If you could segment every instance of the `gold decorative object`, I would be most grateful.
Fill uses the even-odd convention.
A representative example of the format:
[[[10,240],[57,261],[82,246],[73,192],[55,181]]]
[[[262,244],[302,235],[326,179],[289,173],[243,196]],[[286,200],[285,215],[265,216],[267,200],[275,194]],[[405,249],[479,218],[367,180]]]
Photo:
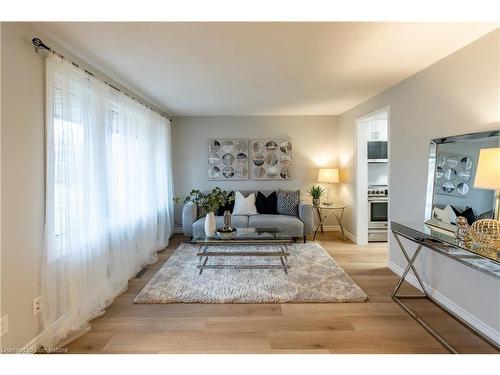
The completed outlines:
[[[466,245],[472,241],[472,239],[470,233],[471,229],[466,218],[459,215],[456,219],[456,226],[457,228],[456,233],[456,237],[459,243],[459,246],[465,247],[469,247]]]
[[[230,229],[231,227],[231,212],[229,210],[225,210],[227,211],[224,211],[224,229]]]
[[[231,227],[231,212],[227,210],[224,213],[224,224],[222,228],[217,228],[217,230],[216,231],[220,239],[224,240],[228,240],[234,238],[235,235],[237,230],[236,229]]]
[[[478,243],[481,247],[480,251],[484,251],[489,257],[498,258],[498,253],[500,250],[500,221],[492,219],[484,219],[476,221],[472,224],[471,229],[472,238]]]

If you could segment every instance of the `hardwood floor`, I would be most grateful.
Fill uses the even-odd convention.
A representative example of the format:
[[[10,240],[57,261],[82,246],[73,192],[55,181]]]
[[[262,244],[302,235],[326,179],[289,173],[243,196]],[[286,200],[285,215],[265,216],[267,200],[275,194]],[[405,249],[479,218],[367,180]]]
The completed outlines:
[[[370,297],[367,303],[319,304],[132,304],[133,299],[185,238],[176,235],[167,249],[159,253],[159,262],[149,266],[143,275],[130,281],[128,290],[116,299],[103,316],[91,321],[92,331],[72,342],[66,347],[70,353],[448,353],[442,346],[389,297],[398,277],[385,266],[387,261],[387,245],[377,243],[361,246],[339,240],[338,232],[319,235],[318,240]],[[462,353],[497,353],[495,350],[430,302],[420,300],[412,302],[423,318],[444,336]],[[403,292],[415,291],[413,287],[406,283],[403,288]]]

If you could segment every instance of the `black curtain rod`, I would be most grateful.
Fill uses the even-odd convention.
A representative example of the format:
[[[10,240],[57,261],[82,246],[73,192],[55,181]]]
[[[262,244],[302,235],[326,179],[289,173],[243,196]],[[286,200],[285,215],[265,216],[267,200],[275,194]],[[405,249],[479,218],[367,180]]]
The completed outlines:
[[[172,121],[172,119],[167,116],[159,111],[138,99],[121,90],[113,85],[105,81],[102,81],[107,85],[141,104],[149,109]],[[39,38],[32,38],[32,42],[37,52],[40,49],[46,50],[58,56],[63,59],[67,59],[62,55],[43,43],[43,41]],[[74,66],[84,71],[93,77],[96,77],[93,73],[87,70],[80,67],[79,64],[72,61],[70,61]]]

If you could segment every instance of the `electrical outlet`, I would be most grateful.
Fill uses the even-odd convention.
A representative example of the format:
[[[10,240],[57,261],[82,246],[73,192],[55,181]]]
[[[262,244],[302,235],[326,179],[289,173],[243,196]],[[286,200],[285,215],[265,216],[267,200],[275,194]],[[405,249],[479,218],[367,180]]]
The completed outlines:
[[[36,316],[40,311],[40,296],[33,299],[33,306],[32,304],[33,312],[33,316]]]
[[[6,314],[1,318],[0,327],[0,336],[2,336],[8,332],[8,315]]]

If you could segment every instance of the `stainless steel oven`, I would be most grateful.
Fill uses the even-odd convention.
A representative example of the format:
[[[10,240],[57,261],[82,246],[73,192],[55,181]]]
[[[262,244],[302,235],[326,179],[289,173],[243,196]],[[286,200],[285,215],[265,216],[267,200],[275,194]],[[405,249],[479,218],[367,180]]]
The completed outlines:
[[[376,188],[370,187],[368,193],[368,241],[387,241],[388,233],[387,234],[388,226],[388,191],[387,187],[378,187]]]
[[[368,199],[369,203],[369,227],[387,227],[388,217],[388,197],[373,197]]]

